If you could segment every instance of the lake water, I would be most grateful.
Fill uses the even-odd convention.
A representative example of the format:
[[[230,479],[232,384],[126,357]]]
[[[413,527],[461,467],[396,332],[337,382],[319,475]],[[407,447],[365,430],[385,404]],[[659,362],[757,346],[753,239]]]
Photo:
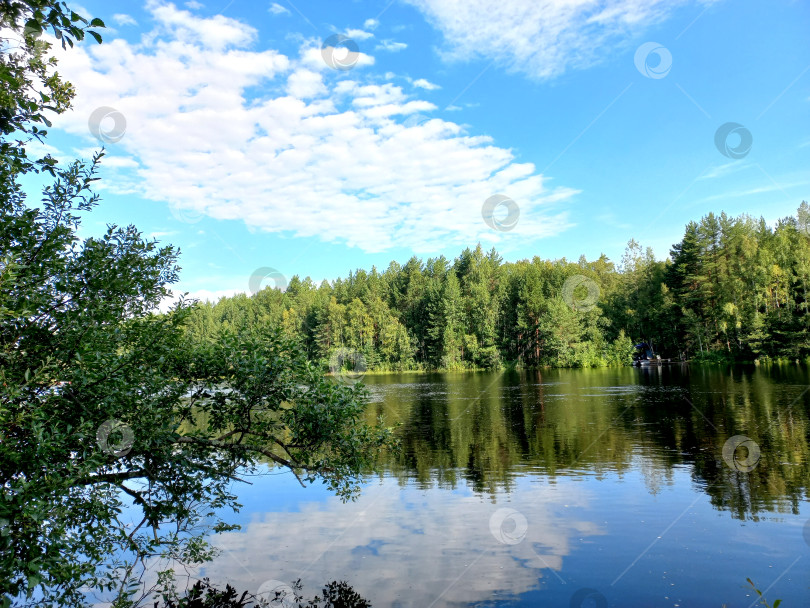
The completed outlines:
[[[238,489],[244,509],[228,520],[242,525],[242,531],[219,534],[213,542],[223,550],[219,558],[193,573],[252,592],[300,579],[309,598],[328,580],[345,580],[375,607],[489,606],[608,607],[751,607],[757,599],[745,579],[751,578],[770,600],[783,599],[783,608],[810,606],[810,398],[808,369],[795,365],[769,368],[668,367],[648,369],[566,370],[540,372],[369,376],[364,380],[370,391],[369,420],[382,413],[388,421],[401,423],[402,455],[389,459],[383,475],[369,480],[357,502],[343,503],[318,486],[301,488],[290,474],[270,474]]]

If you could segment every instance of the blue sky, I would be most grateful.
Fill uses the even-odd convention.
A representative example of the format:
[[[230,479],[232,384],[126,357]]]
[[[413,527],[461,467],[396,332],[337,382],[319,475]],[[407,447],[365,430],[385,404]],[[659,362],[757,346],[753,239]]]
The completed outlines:
[[[506,260],[607,255],[618,263],[628,239],[634,238],[663,258],[682,234],[684,224],[709,212],[746,213],[772,221],[793,213],[802,200],[810,199],[810,5],[804,2],[614,0],[610,1],[443,0],[327,1],[105,2],[84,0],[75,10],[106,21],[105,44],[85,43],[68,52],[55,47],[61,73],[77,86],[74,109],[55,123],[48,149],[59,158],[88,157],[104,142],[108,151],[99,188],[104,201],[83,226],[85,236],[101,232],[106,224],[135,224],[146,234],[181,247],[183,273],[178,289],[206,299],[247,290],[250,276],[259,268],[273,268],[286,277],[338,278],[354,268],[386,267],[391,259],[404,263],[411,255],[455,257],[466,246],[496,247]],[[486,222],[481,210],[492,195],[500,195],[494,221]],[[512,230],[499,229],[510,204],[520,211]],[[323,44],[335,35],[347,38],[343,43]],[[728,122],[727,137],[715,135]]]

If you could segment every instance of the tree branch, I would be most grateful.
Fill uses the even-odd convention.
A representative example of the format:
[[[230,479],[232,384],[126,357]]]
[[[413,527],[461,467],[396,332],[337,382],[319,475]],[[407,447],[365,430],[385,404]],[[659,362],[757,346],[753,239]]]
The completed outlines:
[[[279,456],[268,449],[260,447],[243,444],[238,444],[214,440],[195,437],[179,437],[175,443],[188,444],[194,444],[220,448],[231,450],[253,452],[259,453],[269,458],[275,462],[292,470],[297,469],[302,469],[308,471],[314,471],[331,472],[330,468],[324,467],[320,468],[312,467],[299,463],[295,463],[287,460]]]
[[[148,474],[144,471],[138,470],[140,471],[129,471],[96,475],[79,479],[76,482],[77,485],[89,485],[99,483],[109,483],[117,485],[126,480],[138,478],[148,478]]]

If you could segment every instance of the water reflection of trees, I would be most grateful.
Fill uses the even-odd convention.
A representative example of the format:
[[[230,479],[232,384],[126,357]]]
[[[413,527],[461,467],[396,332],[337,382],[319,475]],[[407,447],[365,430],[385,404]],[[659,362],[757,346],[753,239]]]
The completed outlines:
[[[671,482],[674,467],[690,466],[695,484],[708,494],[715,508],[730,511],[735,517],[756,519],[763,512],[798,512],[798,505],[808,492],[810,461],[808,413],[810,406],[807,373],[803,368],[774,366],[766,369],[685,367],[652,369],[574,370],[494,374],[438,375],[380,392],[383,397],[369,407],[369,417],[384,413],[389,420],[399,420],[403,451],[389,459],[388,469],[404,483],[414,479],[423,486],[455,487],[462,479],[476,491],[489,494],[513,488],[515,476],[533,472],[553,477],[559,475],[623,473],[638,468],[652,494]],[[722,460],[724,442],[735,435],[746,435],[758,444],[762,455],[756,467],[749,473],[734,470]]]

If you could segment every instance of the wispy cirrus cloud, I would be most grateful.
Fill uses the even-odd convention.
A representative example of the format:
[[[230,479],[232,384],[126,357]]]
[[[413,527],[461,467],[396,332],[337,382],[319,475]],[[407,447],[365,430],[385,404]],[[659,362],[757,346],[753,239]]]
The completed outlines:
[[[275,15],[289,15],[291,14],[290,10],[283,6],[279,4],[274,2],[269,6],[269,12]]]
[[[392,52],[396,52],[404,50],[408,47],[407,43],[387,39],[381,41],[375,48],[375,50],[379,50]]]
[[[560,75],[570,69],[584,68],[599,62],[610,48],[625,41],[629,35],[639,32],[665,19],[679,6],[697,2],[692,0],[546,0],[535,2],[521,0],[404,0],[420,10],[425,16],[444,36],[446,44],[441,53],[449,60],[490,59],[511,70],[524,73],[533,78],[544,79]]]
[[[720,178],[743,171],[746,171],[754,168],[754,164],[752,162],[743,160],[735,160],[730,162],[715,166],[706,171],[699,179],[702,180]]]
[[[792,203],[792,200],[785,191],[810,184],[810,180],[800,179],[794,181],[773,183],[728,191],[713,195],[708,196],[692,201],[691,205],[721,200],[729,200],[748,197],[761,194],[779,192],[784,198]]]

